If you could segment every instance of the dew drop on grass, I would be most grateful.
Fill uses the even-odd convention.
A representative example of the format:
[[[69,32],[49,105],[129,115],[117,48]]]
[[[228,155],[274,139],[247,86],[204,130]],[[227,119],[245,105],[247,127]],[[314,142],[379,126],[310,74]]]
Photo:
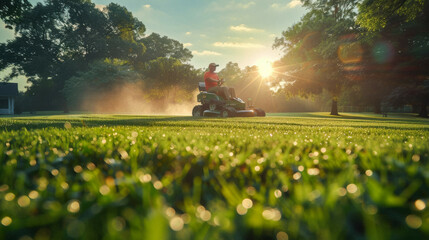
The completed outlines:
[[[86,165],[87,169],[93,171],[91,170],[95,170],[96,166],[94,163],[91,162]]]
[[[99,189],[100,194],[105,195],[106,195],[110,192],[110,188],[106,185],[102,185]]]
[[[175,216],[176,212],[174,208],[170,207],[169,207],[165,210],[165,214],[169,217],[171,217]]]
[[[348,186],[347,184],[347,188],[346,186],[348,192],[352,194],[356,193],[358,189],[358,187],[354,184],[349,184]]]
[[[274,192],[274,196],[277,198],[280,198],[282,196],[282,192],[278,189],[277,188]]]
[[[51,173],[53,176],[57,176],[59,173],[59,171],[57,169],[53,169],[52,171],[51,169]]]
[[[211,218],[211,212],[207,210],[203,211],[200,215],[201,219],[204,221],[209,221]]]
[[[121,217],[116,217],[112,219],[111,224],[112,228],[117,231],[119,232],[123,230],[125,226],[125,219]]]
[[[24,196],[19,197],[17,203],[18,201],[18,205],[21,207],[25,207],[29,206],[30,202],[31,202],[29,197],[28,197],[24,195]]]
[[[308,174],[311,175],[319,175],[320,171],[318,168],[309,168],[307,171]]]
[[[12,218],[8,217],[10,216],[6,216],[2,218],[1,223],[3,226],[9,226],[12,222]]]
[[[373,175],[373,171],[369,169],[365,171],[365,174],[368,176],[372,176]]]
[[[8,190],[9,188],[9,186],[5,184],[4,184],[0,186],[0,192],[3,192]]]
[[[82,172],[83,169],[82,168],[80,165],[77,165],[73,168],[76,173],[78,173]]]
[[[416,162],[420,161],[420,156],[416,154],[415,153],[412,157],[412,159],[415,163]]]
[[[65,121],[64,126],[66,129],[70,129],[72,126],[70,122],[66,122]]]
[[[267,220],[278,221],[281,219],[281,214],[279,210],[274,208],[266,208],[262,213],[263,218]]]
[[[337,192],[338,190],[338,195],[341,196],[345,196],[347,194],[347,190],[345,188],[341,187],[342,188],[338,188]]]
[[[288,240],[288,234],[284,232],[278,232],[276,235],[276,239],[279,240]]]
[[[75,200],[71,200],[73,201],[70,201],[67,207],[67,210],[72,213],[75,213],[79,211],[80,209],[80,205],[79,201]]]
[[[39,193],[36,191],[34,190],[32,191],[28,194],[29,198],[34,199],[38,198],[39,197]]]
[[[245,215],[247,212],[247,208],[246,208],[241,204],[239,204],[236,208],[237,213],[240,215]]]
[[[256,193],[256,189],[253,187],[251,186],[246,189],[247,195],[248,193],[251,197],[252,196]]]
[[[244,199],[242,202],[242,206],[247,209],[248,209],[252,208],[253,204],[252,200],[248,198]]]
[[[161,181],[155,181],[153,184],[154,188],[158,190],[162,189],[163,185]]]
[[[423,200],[419,199],[417,200],[416,200],[414,204],[417,210],[421,211],[425,209],[426,208],[426,204]]]
[[[295,180],[299,180],[301,177],[301,173],[299,172],[297,172],[293,174],[293,179]]]
[[[182,218],[178,216],[176,216],[172,218],[169,223],[170,227],[173,231],[178,231],[182,230],[184,226],[184,222]]]
[[[422,223],[422,221],[420,217],[412,214],[410,215],[408,215],[405,220],[407,224],[410,228],[417,229],[421,227]]]
[[[66,182],[62,182],[61,184],[61,188],[64,188],[62,189],[67,190],[69,188],[69,184]]]

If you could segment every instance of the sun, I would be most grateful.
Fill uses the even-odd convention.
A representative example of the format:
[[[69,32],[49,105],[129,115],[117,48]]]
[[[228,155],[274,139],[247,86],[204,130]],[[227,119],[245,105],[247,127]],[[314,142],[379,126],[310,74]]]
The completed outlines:
[[[270,62],[266,60],[262,60],[257,63],[257,65],[259,74],[262,78],[266,78],[270,76],[273,72],[273,70],[272,66]]]

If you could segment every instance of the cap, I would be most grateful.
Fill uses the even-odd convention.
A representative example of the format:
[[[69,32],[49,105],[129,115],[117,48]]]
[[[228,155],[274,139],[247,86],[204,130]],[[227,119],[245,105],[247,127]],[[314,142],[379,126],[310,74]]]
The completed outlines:
[[[220,65],[216,64],[217,63],[211,63],[210,62],[209,67],[214,66],[216,67]]]

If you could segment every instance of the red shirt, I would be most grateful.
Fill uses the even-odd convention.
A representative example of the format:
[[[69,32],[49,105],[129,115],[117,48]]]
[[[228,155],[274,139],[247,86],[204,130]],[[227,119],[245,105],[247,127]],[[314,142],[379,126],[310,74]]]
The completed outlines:
[[[209,81],[208,78],[215,79],[215,80],[219,80],[219,78],[217,74],[213,72],[212,72],[209,71],[204,74],[204,78],[205,82],[206,90],[208,90],[213,87],[218,86],[218,83],[216,82]]]

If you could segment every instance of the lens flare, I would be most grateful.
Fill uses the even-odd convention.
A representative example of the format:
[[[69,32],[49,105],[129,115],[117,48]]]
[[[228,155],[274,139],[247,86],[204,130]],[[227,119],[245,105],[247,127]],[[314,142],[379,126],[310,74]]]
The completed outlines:
[[[387,62],[391,60],[393,56],[393,48],[390,44],[381,42],[378,42],[374,47],[372,53],[374,60],[378,63],[382,64]]]
[[[350,63],[357,63],[361,61],[362,59],[363,54],[363,50],[360,44],[355,42],[356,43],[352,43],[342,44],[338,47],[338,49],[337,53],[339,58],[342,62],[347,64]]]

